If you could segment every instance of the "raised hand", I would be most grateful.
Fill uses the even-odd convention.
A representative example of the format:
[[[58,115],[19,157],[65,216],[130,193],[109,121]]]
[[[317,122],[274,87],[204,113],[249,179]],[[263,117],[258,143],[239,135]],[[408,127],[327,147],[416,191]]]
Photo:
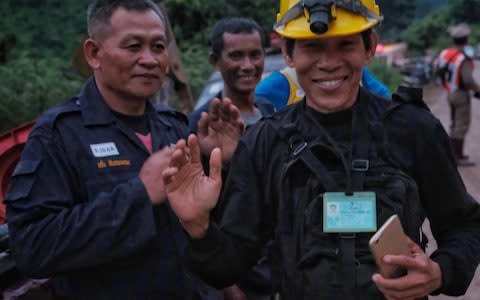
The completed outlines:
[[[203,170],[200,159],[200,151],[196,135],[191,134],[188,138],[188,144],[183,140],[178,141],[170,162],[169,167],[164,170],[163,177],[166,188],[168,200],[171,207],[179,219],[185,229],[192,237],[197,238],[202,236],[208,228],[210,211],[214,208],[218,200],[222,183],[221,172],[221,150],[217,148],[213,149],[210,158],[210,176],[206,176]]]
[[[211,102],[208,113],[203,112],[198,122],[198,137],[201,150],[204,154],[210,154],[215,147],[222,149],[222,162],[229,162],[235,150],[239,140],[243,133],[244,129],[244,124],[239,111],[229,98],[224,98],[222,101],[215,97]]]
[[[170,160],[174,151],[174,147],[166,147],[152,154],[144,163],[140,171],[139,175],[140,179],[143,183],[151,201],[154,204],[158,204],[163,203],[166,199],[166,193],[165,188],[163,182],[162,172],[168,167]]]
[[[385,255],[384,262],[391,264],[402,266],[409,271],[405,276],[394,279],[388,279],[383,277],[379,274],[374,274],[372,279],[380,290],[388,300],[405,300],[421,298],[440,288],[442,284],[442,277],[440,268],[438,264],[430,259],[418,245],[409,239],[409,244],[412,251],[412,256],[398,255]]]

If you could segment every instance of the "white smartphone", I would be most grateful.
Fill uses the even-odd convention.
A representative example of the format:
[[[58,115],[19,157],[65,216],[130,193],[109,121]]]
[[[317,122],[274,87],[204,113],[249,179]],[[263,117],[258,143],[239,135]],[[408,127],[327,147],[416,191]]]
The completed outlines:
[[[378,268],[381,275],[386,278],[397,278],[406,275],[406,270],[399,266],[387,264],[382,261],[383,257],[387,254],[398,255],[411,255],[411,251],[408,245],[408,239],[403,230],[400,220],[397,215],[392,215],[371,238],[369,241],[369,246]]]

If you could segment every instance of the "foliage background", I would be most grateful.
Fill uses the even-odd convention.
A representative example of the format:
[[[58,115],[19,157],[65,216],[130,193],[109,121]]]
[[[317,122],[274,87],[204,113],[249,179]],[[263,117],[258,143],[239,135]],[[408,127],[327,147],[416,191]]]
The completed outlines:
[[[0,0],[0,132],[27,121],[34,119],[43,110],[77,93],[84,79],[72,66],[72,59],[86,33],[85,18],[86,9],[91,0]],[[169,15],[194,97],[197,97],[201,89],[212,70],[207,61],[208,51],[208,35],[215,21],[222,17],[235,15],[248,16],[256,20],[268,33],[273,26],[279,0],[162,0]],[[382,40],[390,42],[406,40],[412,54],[422,53],[429,48],[437,50],[447,45],[449,41],[447,30],[450,26],[460,21],[469,22],[473,27],[472,44],[480,43],[480,27],[478,17],[475,13],[480,11],[480,0],[377,0],[385,17],[385,21],[378,29]],[[376,61],[371,67],[373,72],[394,90],[399,82],[399,74]]]

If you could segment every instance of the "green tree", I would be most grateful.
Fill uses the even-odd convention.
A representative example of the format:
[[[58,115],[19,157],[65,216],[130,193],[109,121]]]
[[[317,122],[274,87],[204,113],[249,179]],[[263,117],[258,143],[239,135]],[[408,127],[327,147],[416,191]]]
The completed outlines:
[[[71,62],[76,49],[80,46],[86,31],[85,20],[86,8],[93,0],[1,0],[0,5],[0,41],[0,64],[0,130],[35,118],[39,113],[62,99],[68,98],[77,92],[83,80],[76,74]],[[163,0],[173,28],[194,97],[196,98],[212,70],[208,62],[209,37],[213,24],[223,16],[247,16],[256,20],[269,34],[273,26],[278,7],[279,0]],[[377,0],[385,17],[385,21],[380,28],[381,37],[397,41],[402,30],[414,23],[406,32],[405,37],[413,49],[423,49],[428,46],[437,45],[442,41],[448,43],[447,27],[460,20],[472,22],[474,31],[472,42],[478,41],[475,12],[480,11],[479,0],[449,0],[450,10],[435,16],[428,15],[425,25],[421,22],[412,23],[423,14],[417,12],[433,5],[439,5],[448,0]],[[379,78],[388,83],[391,75],[381,75],[387,72],[385,65],[373,70]]]
[[[398,32],[400,32],[407,28],[410,23],[411,23],[415,16],[416,2],[411,0],[398,0],[394,1],[390,0],[377,0],[378,4],[381,8],[384,16],[384,21],[381,25],[378,30],[382,39],[387,40],[398,40]]]
[[[77,93],[82,81],[72,68],[71,61],[76,48],[80,45],[85,31],[85,10],[90,0],[43,0],[39,1],[19,0],[0,1],[0,35],[6,37],[7,43],[3,50],[4,59],[0,67],[0,128],[0,132],[4,130],[34,119],[43,111],[49,107]]]
[[[27,57],[23,57],[0,66],[0,78],[2,78],[2,83],[0,86],[0,121],[0,132],[36,118],[43,111],[62,100],[77,94],[82,83],[79,77],[72,71],[70,66],[60,59],[56,58],[50,58],[34,59]]]
[[[183,45],[183,42],[196,43],[207,45],[210,31],[215,22],[223,17],[234,16],[247,16],[255,20],[264,28],[267,33],[272,30],[277,8],[278,0],[259,0],[255,1],[247,0],[228,1],[224,0],[165,0],[164,2],[176,36],[178,43]]]
[[[414,23],[406,30],[402,34],[403,39],[408,43],[411,54],[414,55],[423,53],[427,49],[432,49],[438,51],[450,45],[451,43],[450,37],[448,32],[450,27],[461,22],[469,23],[472,33],[469,41],[472,45],[480,42],[480,23],[478,19],[472,18],[472,11],[476,12],[480,11],[480,0],[450,0],[447,4],[443,6],[426,16],[425,18]]]
[[[209,46],[209,39],[211,31],[215,23],[223,17],[232,16],[247,16],[258,22],[264,29],[266,34],[269,34],[272,30],[277,10],[277,0],[260,0],[256,1],[246,0],[229,1],[221,0],[165,0],[164,3],[168,13],[176,39],[182,54],[182,57],[193,95],[197,98],[206,81],[213,70],[208,62]]]
[[[368,68],[374,75],[388,87],[391,92],[395,92],[403,77],[397,70],[392,68],[388,66],[382,61],[378,59],[374,59],[368,66]]]

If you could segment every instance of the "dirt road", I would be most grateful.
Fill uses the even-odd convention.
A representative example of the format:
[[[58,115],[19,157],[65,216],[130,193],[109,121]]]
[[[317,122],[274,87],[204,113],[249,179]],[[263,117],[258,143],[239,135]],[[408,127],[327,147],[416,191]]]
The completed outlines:
[[[465,141],[465,151],[477,165],[473,167],[458,168],[460,172],[468,190],[478,202],[480,199],[480,101],[475,99],[472,102],[472,124]],[[424,98],[435,116],[439,118],[447,131],[450,125],[449,108],[446,99],[446,95],[442,88],[433,84],[424,87]],[[449,299],[476,300],[480,299],[480,268],[477,268],[476,274],[465,296],[457,297],[450,297],[442,295],[434,297],[430,297],[431,300],[445,300]],[[477,82],[480,82],[480,63],[478,60],[476,63],[477,68],[475,75]],[[431,241],[427,249],[429,253],[436,248],[435,242],[429,233]],[[429,231],[427,223],[424,228]]]

